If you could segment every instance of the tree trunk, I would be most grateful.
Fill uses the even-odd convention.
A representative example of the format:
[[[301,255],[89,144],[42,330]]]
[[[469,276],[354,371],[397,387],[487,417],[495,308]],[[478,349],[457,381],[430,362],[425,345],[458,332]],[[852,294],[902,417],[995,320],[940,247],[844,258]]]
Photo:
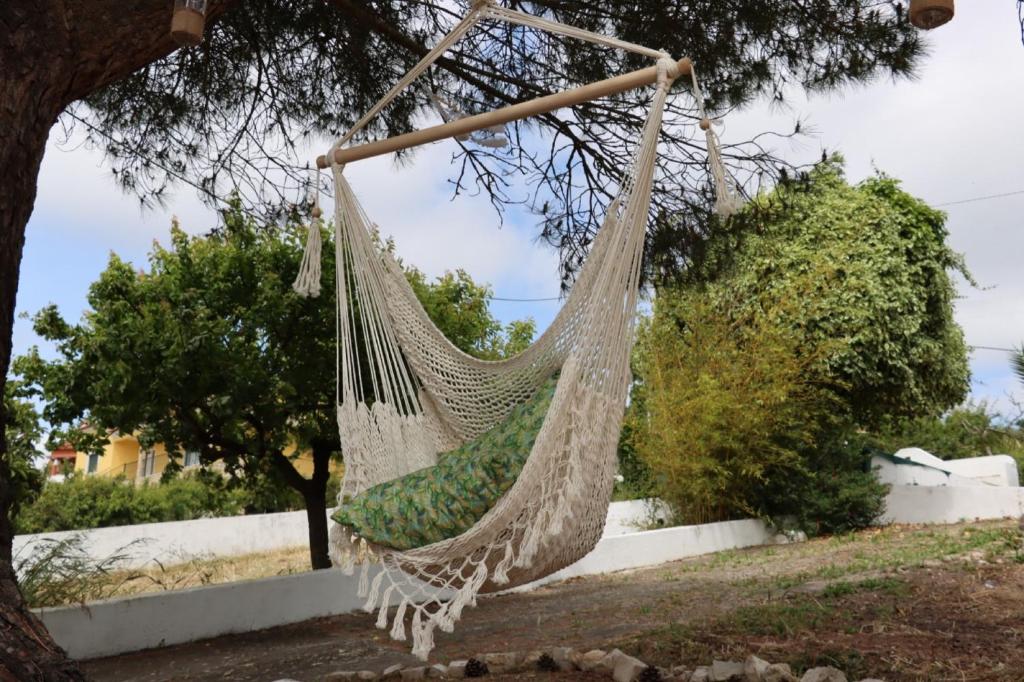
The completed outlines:
[[[315,570],[330,568],[328,523],[326,517],[326,488],[330,473],[329,467],[332,454],[338,449],[337,444],[326,441],[318,441],[313,444],[314,473],[310,479],[303,477],[294,467],[289,459],[279,452],[271,454],[271,461],[286,483],[302,495],[306,509],[311,567]]]
[[[326,515],[326,484],[308,486],[308,492],[303,494],[306,509],[311,566],[315,570],[330,568],[332,563],[329,557],[328,526]]]
[[[48,69],[53,64],[41,63],[38,56],[46,51],[38,42],[30,52],[23,43],[31,38],[0,21],[0,33],[8,33],[0,42],[0,396],[3,392],[11,359],[16,298],[25,231],[35,200],[38,175],[49,131],[64,106],[62,84],[66,79]],[[13,529],[10,514],[13,499],[6,438],[7,415],[0,399],[0,680],[85,680],[83,673],[53,641],[42,624],[28,609],[18,588],[12,562]]]

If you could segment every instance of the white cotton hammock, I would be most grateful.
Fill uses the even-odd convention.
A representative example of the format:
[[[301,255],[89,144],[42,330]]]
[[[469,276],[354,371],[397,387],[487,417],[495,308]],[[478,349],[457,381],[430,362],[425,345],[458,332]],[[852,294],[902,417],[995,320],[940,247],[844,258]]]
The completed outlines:
[[[331,530],[332,559],[350,571],[361,563],[360,589],[368,611],[379,608],[377,627],[388,628],[390,604],[400,604],[391,620],[391,637],[404,641],[410,609],[413,653],[424,660],[432,649],[434,628],[450,632],[466,605],[474,605],[478,593],[525,584],[573,563],[591,551],[602,535],[617,462],[616,451],[630,380],[629,363],[656,151],[666,96],[680,65],[661,52],[497,7],[487,1],[475,3],[469,14],[330,150],[320,165],[330,165],[334,186],[339,369],[337,413],[346,471],[339,500],[436,463],[437,455],[470,441],[503,421],[514,407],[528,400],[559,369],[557,386],[539,434],[516,482],[469,530],[456,537],[404,552],[367,544],[336,523]],[[377,248],[372,235],[375,230],[342,172],[344,158],[365,158],[361,147],[342,149],[355,133],[477,22],[487,19],[508,21],[638,52],[656,60],[653,100],[635,156],[565,304],[550,327],[525,352],[505,361],[485,361],[469,356],[450,343],[426,315],[395,259]],[[295,290],[304,296],[319,293],[319,226],[315,219]],[[736,206],[710,125],[704,125],[721,211]],[[369,582],[370,565],[379,562],[384,568]]]

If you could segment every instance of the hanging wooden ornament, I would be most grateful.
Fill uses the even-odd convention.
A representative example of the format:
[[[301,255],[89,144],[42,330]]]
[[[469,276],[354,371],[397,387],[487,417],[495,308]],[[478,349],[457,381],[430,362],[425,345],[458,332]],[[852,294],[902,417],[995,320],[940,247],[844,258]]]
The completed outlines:
[[[171,36],[178,45],[185,47],[197,46],[203,38],[207,0],[175,0],[174,9],[171,26]]]
[[[916,27],[927,30],[936,28],[950,21],[954,15],[954,0],[911,0],[910,7],[910,21]]]

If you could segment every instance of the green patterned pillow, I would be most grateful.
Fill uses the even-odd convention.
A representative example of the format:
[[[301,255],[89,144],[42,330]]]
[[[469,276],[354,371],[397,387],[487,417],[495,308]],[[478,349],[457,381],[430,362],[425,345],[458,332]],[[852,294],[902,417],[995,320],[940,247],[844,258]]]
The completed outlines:
[[[338,523],[348,527],[370,542],[400,550],[412,549],[457,536],[472,527],[514,483],[526,462],[543,422],[555,390],[557,378],[553,376],[526,402],[514,408],[505,420],[484,434],[456,449],[440,455],[436,464],[366,490],[338,508],[332,517]]]

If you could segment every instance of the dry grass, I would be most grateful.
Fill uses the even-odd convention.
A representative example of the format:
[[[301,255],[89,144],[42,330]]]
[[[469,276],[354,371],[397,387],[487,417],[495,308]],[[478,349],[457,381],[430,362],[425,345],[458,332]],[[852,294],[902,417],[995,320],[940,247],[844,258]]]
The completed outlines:
[[[164,564],[157,562],[143,569],[113,571],[97,576],[90,577],[90,588],[97,594],[102,594],[104,598],[112,598],[186,588],[300,573],[310,569],[308,547],[298,546],[269,552],[218,558],[199,558],[176,564]],[[44,604],[50,606],[75,603],[75,598]]]

